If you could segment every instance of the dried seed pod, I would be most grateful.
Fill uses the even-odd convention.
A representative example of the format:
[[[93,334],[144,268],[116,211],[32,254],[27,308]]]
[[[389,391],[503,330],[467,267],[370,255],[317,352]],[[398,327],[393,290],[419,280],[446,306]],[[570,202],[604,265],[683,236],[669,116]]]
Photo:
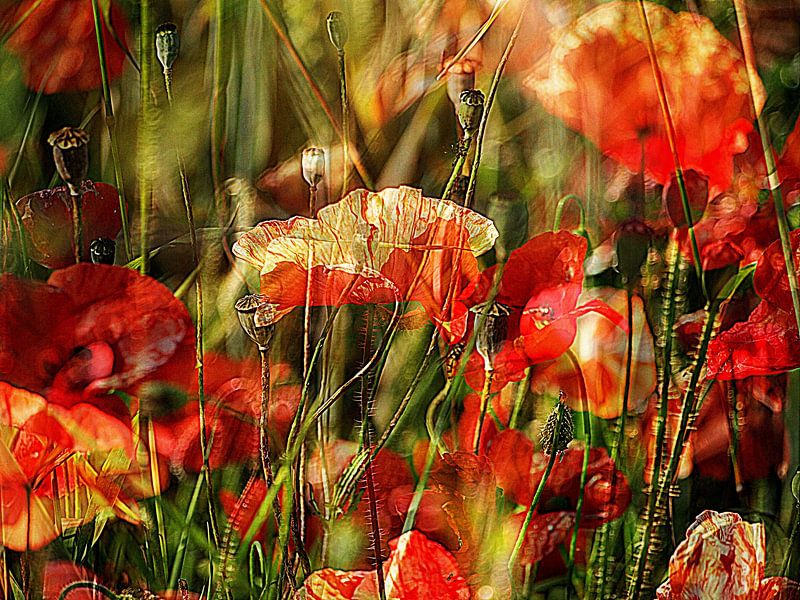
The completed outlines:
[[[177,27],[174,23],[164,23],[157,28],[155,34],[155,45],[157,58],[165,71],[171,70],[174,63],[179,55],[180,45],[180,40]]]
[[[574,426],[571,409],[563,402],[564,395],[562,391],[560,398],[549,415],[541,434],[541,444],[544,454],[551,455],[553,451],[557,453],[565,450],[574,437]],[[555,434],[558,428],[558,435]]]
[[[485,100],[484,94],[480,90],[474,89],[470,89],[462,92],[460,96],[460,100],[458,110],[458,119],[466,137],[470,136],[476,132],[480,124],[483,115]]]
[[[275,319],[275,307],[266,296],[258,294],[249,294],[239,299],[235,305],[241,326],[254,343],[256,343],[261,351],[268,351],[274,329]]]
[[[50,134],[47,141],[53,147],[53,158],[59,175],[68,186],[72,195],[77,195],[81,182],[86,179],[88,168],[88,150],[89,136],[87,132],[79,128],[65,127]]]
[[[476,333],[476,350],[483,358],[486,372],[493,370],[493,362],[503,345],[508,331],[508,318],[511,312],[510,307],[493,301],[479,327],[481,315],[486,307],[486,303],[478,304],[469,310],[474,314]]]
[[[113,265],[115,258],[115,241],[108,238],[97,238],[90,243],[90,258],[92,263],[97,264],[104,264]]]
[[[304,179],[311,188],[316,188],[325,176],[325,153],[322,148],[314,147],[310,147],[303,150],[301,159],[302,175]]]
[[[348,32],[342,12],[334,11],[329,13],[326,20],[329,37],[331,42],[339,53],[343,53],[348,37]]]

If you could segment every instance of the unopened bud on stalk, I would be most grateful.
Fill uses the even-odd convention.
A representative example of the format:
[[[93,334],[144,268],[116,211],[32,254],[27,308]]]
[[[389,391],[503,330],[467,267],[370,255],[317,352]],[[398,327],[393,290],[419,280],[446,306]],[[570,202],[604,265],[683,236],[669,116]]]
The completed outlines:
[[[454,107],[457,116],[459,110],[461,94],[465,91],[475,88],[475,71],[472,62],[468,60],[453,64],[448,70],[447,83],[447,95]]]
[[[348,31],[344,21],[344,18],[342,13],[338,11],[333,11],[327,15],[327,28],[330,40],[333,45],[339,53],[344,53],[344,47],[348,39]]]
[[[501,349],[506,338],[508,329],[508,318],[511,312],[509,307],[499,303],[493,302],[489,308],[482,323],[479,323],[487,303],[478,304],[470,309],[475,316],[476,340],[476,349],[483,359],[486,371],[492,371],[494,360]]]
[[[155,45],[157,58],[165,71],[170,71],[179,54],[180,46],[180,41],[177,26],[173,23],[164,23],[157,28],[155,34]]]
[[[302,173],[303,177],[310,187],[316,188],[325,176],[325,153],[323,149],[316,147],[310,147],[303,150],[301,159]]]
[[[235,305],[241,326],[254,343],[258,345],[260,351],[268,351],[274,329],[276,312],[274,304],[270,303],[266,296],[258,294],[248,294],[237,301]]]
[[[631,219],[621,224],[613,236],[617,261],[616,270],[622,275],[626,284],[634,285],[641,275],[641,269],[648,255],[652,237],[652,229],[643,222],[637,219]]]
[[[548,455],[566,450],[569,444],[574,437],[574,426],[571,409],[563,402],[564,395],[561,391],[559,400],[549,415],[541,434],[541,444],[543,452]],[[555,434],[558,428],[558,435]]]
[[[102,264],[113,265],[115,258],[115,241],[108,238],[97,238],[90,243],[90,258],[92,263],[97,264]]]
[[[474,89],[469,89],[461,92],[458,110],[458,119],[466,137],[470,136],[477,131],[483,115],[485,99],[484,95],[480,90]]]
[[[88,168],[88,150],[89,136],[87,132],[79,128],[65,127],[50,134],[47,141],[53,147],[53,156],[57,171],[59,175],[69,188],[71,195],[76,196],[81,182],[86,179]]]

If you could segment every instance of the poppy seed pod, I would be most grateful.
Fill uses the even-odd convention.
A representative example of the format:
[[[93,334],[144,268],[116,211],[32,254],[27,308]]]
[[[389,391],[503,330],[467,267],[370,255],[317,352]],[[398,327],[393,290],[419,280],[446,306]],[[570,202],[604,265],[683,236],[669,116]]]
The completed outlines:
[[[235,306],[241,326],[254,343],[258,345],[260,351],[265,351],[269,348],[274,327],[275,317],[275,309],[266,296],[258,294],[249,294],[236,301]]]
[[[100,237],[92,241],[90,245],[90,258],[92,263],[97,264],[102,264],[113,265],[115,258],[115,240]]]
[[[480,90],[474,89],[471,89],[461,92],[458,110],[458,116],[459,122],[466,136],[470,136],[478,129],[483,115],[485,99],[484,95]]]
[[[316,147],[311,147],[303,150],[301,160],[302,176],[311,188],[316,188],[325,176],[325,153],[323,149]]]
[[[541,434],[541,444],[543,452],[548,455],[566,450],[569,444],[574,437],[574,426],[571,409],[562,401],[564,395],[562,391],[559,401],[558,401],[549,415]]]
[[[164,23],[157,28],[155,34],[155,43],[156,55],[164,70],[166,71],[171,69],[179,54],[180,46],[180,40],[177,28],[174,23]]]
[[[507,335],[508,327],[508,318],[511,312],[509,307],[499,303],[493,302],[486,313],[483,323],[478,326],[481,315],[486,307],[486,303],[478,304],[470,309],[475,316],[476,338],[476,350],[484,360],[485,370],[489,371],[493,370],[493,363],[495,358],[500,351]]]
[[[334,11],[328,14],[326,22],[330,41],[339,53],[344,52],[344,47],[348,38],[348,31],[344,21],[344,18],[342,13],[338,11]]]
[[[648,255],[652,237],[652,229],[643,222],[637,219],[631,219],[621,224],[614,234],[614,245],[617,258],[616,270],[622,275],[626,284],[633,285],[641,275],[641,268]]]
[[[72,195],[77,195],[81,182],[86,179],[88,168],[88,150],[89,136],[87,132],[79,128],[65,127],[50,134],[47,141],[53,147],[53,158],[59,175],[68,186]]]

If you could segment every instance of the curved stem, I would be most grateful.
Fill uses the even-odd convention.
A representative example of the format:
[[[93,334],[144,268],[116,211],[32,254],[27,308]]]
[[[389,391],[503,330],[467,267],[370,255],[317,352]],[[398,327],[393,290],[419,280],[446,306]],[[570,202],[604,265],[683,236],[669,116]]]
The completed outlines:
[[[341,102],[342,114],[342,137],[343,159],[343,171],[341,197],[344,197],[348,189],[350,166],[349,137],[349,103],[346,79],[346,73],[345,52],[342,50],[337,52],[339,72],[339,78]]]
[[[554,218],[553,231],[557,231],[561,229],[561,223],[565,207],[569,201],[573,201],[579,208],[579,226],[581,229],[585,229],[585,208],[580,197],[575,194],[567,194],[558,201]]]
[[[74,582],[66,586],[59,595],[58,600],[68,600],[68,596],[72,591],[82,589],[88,589],[97,592],[112,600],[120,600],[120,597],[104,585],[95,582],[87,581],[80,581],[78,582]]]

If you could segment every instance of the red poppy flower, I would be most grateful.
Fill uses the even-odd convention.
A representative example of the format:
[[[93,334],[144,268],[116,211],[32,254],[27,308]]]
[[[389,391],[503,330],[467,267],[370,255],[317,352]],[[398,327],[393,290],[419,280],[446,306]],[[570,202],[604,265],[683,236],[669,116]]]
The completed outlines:
[[[590,412],[598,417],[608,419],[616,418],[620,415],[627,356],[627,333],[600,313],[588,313],[578,318],[577,334],[572,344],[571,349],[580,367]],[[656,370],[653,337],[646,319],[641,298],[635,296],[632,303],[634,316],[633,351],[629,411],[640,412],[656,385]],[[549,393],[555,396],[562,390],[566,395],[566,400],[573,410],[584,411],[582,403],[583,392],[573,363],[564,356],[552,362],[537,366],[531,380],[531,388],[534,393]],[[585,303],[596,299],[604,302],[613,310],[625,315],[627,301],[625,291],[611,288],[594,288],[583,292],[580,299]]]
[[[172,362],[191,362],[194,352],[193,325],[186,309],[165,286],[128,268],[82,263],[53,273],[47,283],[22,280],[7,275],[0,278],[0,380],[42,394],[49,404],[71,409],[83,403],[92,406],[127,423],[134,408],[126,405],[146,381],[169,380]]]
[[[705,598],[723,598],[734,600],[800,599],[800,585],[788,579],[775,577],[765,578],[766,550],[764,526],[759,523],[747,523],[736,513],[723,513],[707,510],[700,514],[687,531],[686,538],[679,544],[670,560],[668,580],[657,589],[658,600],[701,600]]]
[[[72,223],[72,204],[67,186],[61,186],[43,190],[21,197],[16,203],[23,225],[29,237],[32,259],[43,266],[53,269],[63,268],[74,263]],[[97,238],[107,238],[114,241],[122,228],[118,191],[113,187],[104,183],[94,183],[88,179],[81,183],[81,216],[83,236],[83,255],[88,256],[90,243]]]
[[[391,550],[389,558],[383,565],[386,596],[400,600],[416,600],[420,598],[437,598],[443,600],[468,600],[471,596],[470,590],[453,556],[441,546],[425,537],[422,533],[412,530],[389,542]],[[375,571],[339,571],[332,569],[322,569],[311,574],[304,584],[305,596],[310,600],[351,600],[378,597],[378,583]]]
[[[477,275],[476,256],[490,249],[498,234],[490,220],[451,202],[422,197],[420,190],[402,187],[386,189],[378,193],[358,189],[338,202],[320,209],[316,219],[294,217],[287,221],[265,221],[236,241],[233,250],[235,255],[259,268],[261,273],[261,292],[276,304],[278,312],[283,314],[306,303],[306,281],[311,276],[310,305],[327,306],[340,304],[389,303],[395,300],[417,300],[438,320],[451,303],[450,298],[458,291],[452,280]]]
[[[601,5],[586,13],[565,29],[551,51],[549,58],[540,64],[526,82],[547,110],[592,141],[604,153],[619,161],[632,171],[638,172],[643,160],[647,176],[661,184],[668,184],[674,168],[647,49],[646,38],[636,3],[615,1]],[[703,16],[686,12],[676,13],[648,1],[645,6],[676,132],[676,145],[683,169],[692,169],[708,177],[712,196],[728,187],[732,176],[734,155],[747,149],[746,136],[752,128],[752,107],[744,61],[734,46]]]
[[[43,92],[47,94],[91,90],[101,86],[101,77],[97,44],[91,3],[77,0],[24,0],[5,13],[3,21],[7,27],[14,26],[28,11],[32,11],[8,40],[8,47],[22,58],[27,86],[33,90],[39,90],[44,82]],[[102,28],[109,79],[114,80],[121,74],[125,59],[125,52],[109,30],[108,23],[104,22]],[[117,3],[111,2],[109,12],[111,23],[120,40],[124,40],[129,27]]]
[[[717,335],[709,344],[707,377],[722,380],[740,379],[758,375],[771,375],[791,370],[800,366],[800,353],[796,352],[800,345],[800,338],[793,309],[784,259],[780,241],[772,243],[758,260],[753,280],[755,290],[762,300],[745,322],[736,323],[729,329]],[[800,271],[800,229],[789,234],[796,268]]]
[[[497,475],[497,483],[504,491],[507,498],[524,506],[529,505],[543,475],[548,459],[543,453],[534,453],[533,442],[518,430],[507,429],[500,433],[494,441],[488,455]],[[595,528],[622,515],[630,502],[631,492],[624,475],[616,467],[604,448],[591,448],[580,526],[584,528]],[[580,480],[584,449],[572,447],[566,450],[560,460],[554,467],[545,485],[538,512],[547,514],[549,502],[564,508],[564,500],[574,510],[580,490]],[[616,486],[612,493],[612,478],[616,478]]]
[[[258,423],[261,407],[261,368],[258,362],[249,360],[237,362],[219,354],[208,353],[204,362],[207,437],[210,441],[209,465],[213,469],[244,462],[258,457],[259,432]],[[159,454],[165,455],[173,466],[193,472],[199,472],[202,466],[198,426],[199,406],[197,400],[191,400],[177,410],[157,417],[153,422]],[[282,445],[287,434],[300,400],[301,388],[299,382],[291,380],[291,368],[285,364],[275,364],[270,367],[271,391],[268,422],[274,444]],[[195,395],[197,390],[196,378],[192,377],[189,392]]]
[[[565,231],[542,233],[511,253],[504,269],[495,301],[512,309],[508,322],[506,339],[493,363],[494,371],[492,390],[499,391],[510,381],[521,379],[527,367],[557,358],[569,349],[576,337],[578,316],[595,311],[622,325],[623,319],[603,302],[595,299],[578,306],[583,280],[583,263],[587,249],[587,239]],[[496,267],[491,267],[481,273],[461,295],[459,300],[463,307],[456,306],[452,312],[457,318],[445,325],[451,332],[468,331],[468,306],[475,306],[485,301],[491,289]],[[473,389],[483,389],[484,360],[476,353],[470,357],[466,372],[467,381]]]

